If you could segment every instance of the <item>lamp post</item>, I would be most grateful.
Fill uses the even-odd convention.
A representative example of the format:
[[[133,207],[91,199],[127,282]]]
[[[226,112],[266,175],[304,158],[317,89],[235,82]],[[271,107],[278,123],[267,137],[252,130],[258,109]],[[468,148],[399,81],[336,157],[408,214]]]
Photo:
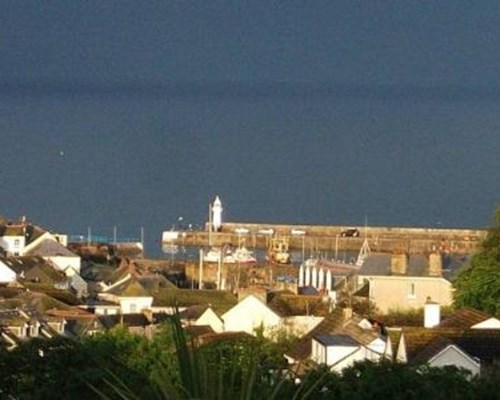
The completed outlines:
[[[304,262],[305,254],[305,236],[306,232],[304,230],[293,229],[292,228],[291,233],[293,236],[301,236],[302,240],[302,258],[301,262],[303,263]]]

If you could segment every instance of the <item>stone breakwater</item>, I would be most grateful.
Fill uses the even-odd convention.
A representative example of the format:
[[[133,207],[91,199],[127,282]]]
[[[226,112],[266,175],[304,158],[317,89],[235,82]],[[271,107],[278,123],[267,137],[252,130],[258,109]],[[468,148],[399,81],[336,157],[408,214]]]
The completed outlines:
[[[219,232],[209,232],[208,228],[203,231],[180,231],[177,238],[170,243],[179,245],[201,247],[210,246],[222,246],[226,244],[233,246],[244,245],[249,248],[268,249],[272,236],[287,237],[291,250],[320,251],[337,252],[335,251],[358,251],[366,237],[372,251],[389,253],[398,252],[406,252],[412,254],[420,254],[438,251],[459,254],[471,254],[477,251],[486,234],[486,230],[460,229],[447,229],[400,227],[358,227],[359,237],[343,237],[342,233],[353,227],[339,226],[267,224],[230,222],[224,224]]]

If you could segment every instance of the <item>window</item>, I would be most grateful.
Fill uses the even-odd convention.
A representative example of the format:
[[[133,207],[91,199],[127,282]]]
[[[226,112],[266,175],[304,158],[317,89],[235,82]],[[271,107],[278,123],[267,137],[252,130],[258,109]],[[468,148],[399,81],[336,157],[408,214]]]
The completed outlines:
[[[133,303],[131,304],[130,305],[130,313],[136,313],[137,311],[137,305]]]
[[[15,239],[14,241],[14,245],[15,247],[19,247],[20,245],[20,241],[19,239]]]
[[[414,282],[410,282],[408,285],[408,298],[409,298],[413,299],[417,297],[416,296],[415,284]]]

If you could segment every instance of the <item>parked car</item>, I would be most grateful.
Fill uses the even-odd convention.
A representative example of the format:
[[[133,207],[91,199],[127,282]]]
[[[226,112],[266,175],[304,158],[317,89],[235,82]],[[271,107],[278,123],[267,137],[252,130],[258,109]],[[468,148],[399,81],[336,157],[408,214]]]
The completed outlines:
[[[360,233],[358,229],[356,228],[351,228],[344,230],[341,232],[341,236],[344,237],[359,237],[360,235]]]

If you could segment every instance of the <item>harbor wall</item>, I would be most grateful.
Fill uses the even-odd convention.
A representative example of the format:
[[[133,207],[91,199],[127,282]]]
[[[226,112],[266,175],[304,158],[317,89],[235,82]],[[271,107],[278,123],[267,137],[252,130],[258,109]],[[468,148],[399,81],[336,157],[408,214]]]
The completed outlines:
[[[366,237],[372,251],[379,252],[404,252],[415,254],[438,251],[450,252],[460,254],[471,254],[477,251],[486,234],[486,230],[458,229],[417,228],[411,227],[359,227],[359,237],[343,237],[342,232],[352,227],[340,226],[266,224],[259,223],[225,222],[219,232],[199,231],[180,231],[176,239],[170,243],[177,245],[202,247],[230,245],[234,247],[241,245],[251,248],[265,249],[269,247],[272,229],[272,236],[288,237],[290,249],[295,250],[303,249],[307,252],[318,251],[334,252],[339,251],[358,251]]]

